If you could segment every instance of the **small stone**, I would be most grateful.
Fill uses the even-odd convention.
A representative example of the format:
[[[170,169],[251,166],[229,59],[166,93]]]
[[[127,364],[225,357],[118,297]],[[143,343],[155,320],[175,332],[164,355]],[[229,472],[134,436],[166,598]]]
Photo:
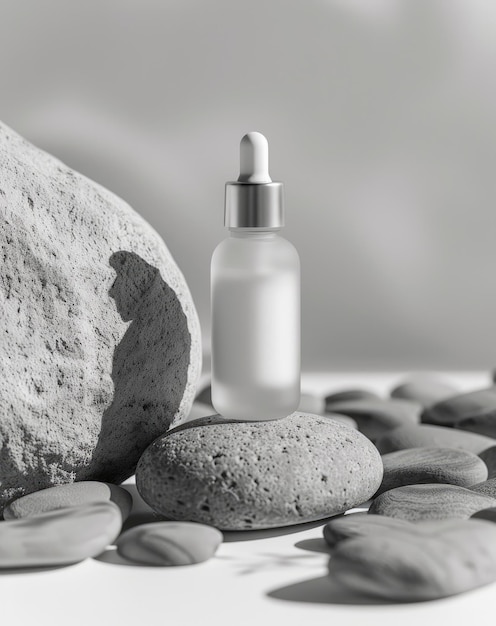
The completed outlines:
[[[375,534],[387,533],[390,528],[408,528],[411,523],[405,520],[379,515],[369,514],[366,512],[359,512],[336,517],[329,521],[323,528],[324,539],[330,547],[333,547],[343,540],[359,537],[369,536]]]
[[[40,515],[7,521],[0,523],[0,568],[42,567],[74,563],[99,554],[116,539],[120,531],[122,520],[120,510],[112,501],[99,502],[42,513]]]
[[[496,388],[493,387],[462,394],[440,401],[424,410],[421,419],[423,423],[453,427],[463,420],[465,423],[466,430],[473,430],[473,428],[467,428],[467,420],[474,420],[468,423],[474,425],[479,421],[484,424],[488,420],[496,420]],[[480,434],[489,434],[483,432]]]
[[[339,414],[335,413],[324,413],[324,416],[329,419],[333,420],[350,427],[354,429],[358,429],[358,425],[356,421],[352,418],[346,415]]]
[[[333,552],[329,564],[329,573],[333,580],[343,588],[354,592],[389,600],[408,602],[431,600],[450,596],[471,590],[496,580],[496,526],[487,521],[471,519],[460,521],[422,523],[422,528],[389,528],[382,534],[375,533],[341,542]]]
[[[215,528],[201,524],[185,522],[157,522],[137,526],[123,533],[118,539],[116,543],[119,554],[127,559],[143,564],[159,566],[172,566],[189,565],[204,562],[212,557],[223,540],[222,533]]]
[[[45,512],[52,511],[63,508],[78,506],[110,500],[120,508],[123,521],[127,518],[131,510],[132,502],[132,496],[124,489],[116,485],[94,481],[82,481],[80,482],[60,485],[35,492],[22,497],[8,504],[4,510],[4,519],[15,519],[35,516]]]
[[[487,479],[487,465],[476,455],[466,451],[447,448],[422,448],[411,448],[388,453],[382,456],[384,471],[383,481],[378,491],[377,495],[391,489],[402,486],[426,483],[441,483],[469,487]]]
[[[350,416],[357,422],[359,430],[371,440],[375,440],[385,432],[399,426],[406,424],[415,424],[419,422],[420,418],[421,406],[414,402],[407,400],[392,399],[386,400],[372,398],[372,399],[353,400],[342,402],[332,404],[332,411]]]
[[[495,444],[479,453],[479,457],[483,460],[486,465],[488,469],[488,478],[490,479],[496,477],[496,439]]]
[[[424,407],[427,407],[441,400],[457,395],[459,392],[457,388],[451,385],[439,380],[434,377],[422,376],[405,381],[394,388],[391,392],[391,397],[416,401]]]
[[[470,489],[476,492],[492,497],[496,499],[496,478],[492,478],[481,482],[470,487]]]
[[[325,410],[328,411],[333,412],[333,405],[336,403],[359,400],[370,399],[380,399],[379,395],[369,390],[359,389],[350,389],[331,393],[325,397],[324,401],[325,403]]]
[[[421,484],[400,487],[387,491],[375,498],[370,507],[369,513],[393,517],[411,521],[454,519],[467,519],[474,513],[485,508],[496,506],[496,499],[486,495],[474,492],[470,489],[454,485],[440,484]]]
[[[496,523],[496,507],[491,507],[477,512],[471,516],[471,519],[480,519],[489,521],[494,522]]]
[[[477,454],[491,447],[496,445],[496,440],[485,436],[444,427],[420,424],[412,424],[399,427],[389,431],[376,440],[376,446],[382,454],[408,448],[429,447],[437,447],[461,449]]]
[[[224,530],[243,530],[286,526],[330,517],[364,502],[375,493],[382,480],[382,461],[374,445],[359,432],[322,416],[296,412],[285,418],[268,422],[229,422],[217,416],[205,418],[170,431],[155,441],[142,456],[136,474],[136,485],[144,500],[157,512],[172,519],[205,523]]]

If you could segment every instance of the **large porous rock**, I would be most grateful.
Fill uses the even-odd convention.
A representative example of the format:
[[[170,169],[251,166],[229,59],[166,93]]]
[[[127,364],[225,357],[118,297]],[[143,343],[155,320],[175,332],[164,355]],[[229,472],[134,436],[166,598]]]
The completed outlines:
[[[142,452],[154,438],[185,419],[193,400],[201,365],[200,333],[197,315],[185,280],[159,235],[122,200],[27,142],[0,123],[0,297],[2,316],[2,335],[0,357],[0,510],[8,500],[53,485],[80,480],[119,482],[131,475]]]
[[[235,422],[222,420],[219,416],[210,416],[177,428],[154,441],[141,457],[136,474],[137,488],[144,500],[157,512],[169,518],[204,523],[226,530],[258,529],[290,525],[325,518],[342,512],[366,501],[375,493],[381,482],[383,471],[382,461],[376,448],[364,435],[349,427],[321,416],[296,412],[285,418],[268,422]]]

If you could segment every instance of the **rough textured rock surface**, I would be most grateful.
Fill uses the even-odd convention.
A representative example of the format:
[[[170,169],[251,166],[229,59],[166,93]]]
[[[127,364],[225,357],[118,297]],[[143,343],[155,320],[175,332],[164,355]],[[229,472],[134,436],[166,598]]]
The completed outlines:
[[[119,508],[112,501],[107,501],[66,508],[43,513],[37,516],[7,521],[0,523],[0,568],[41,567],[74,563],[99,554],[117,538],[121,528],[122,520]]]
[[[116,483],[131,475],[142,451],[153,439],[185,418],[192,403],[201,365],[200,333],[197,315],[185,280],[158,234],[122,200],[27,142],[0,123],[0,300],[2,308],[2,335],[0,361],[0,510],[8,500],[48,486],[92,478]]]
[[[381,534],[377,533],[341,542],[333,552],[329,564],[329,573],[333,580],[346,589],[363,594],[396,601],[411,602],[441,598],[468,591],[496,580],[496,525],[487,521],[470,519],[465,521],[442,521],[425,523],[402,528],[389,528]]]
[[[491,447],[496,446],[496,440],[485,436],[434,425],[415,424],[402,426],[387,432],[375,441],[376,445],[382,454],[402,449],[421,447],[439,447],[460,449],[479,454]]]
[[[421,484],[395,488],[383,493],[373,500],[369,510],[369,514],[379,514],[411,521],[457,519],[467,519],[476,512],[483,509],[496,506],[496,499],[492,497],[471,490],[467,488],[452,485],[436,484]]]
[[[355,430],[324,417],[296,412],[286,418],[269,422],[226,422],[217,416],[205,418],[177,428],[153,442],[140,459],[136,474],[136,484],[144,500],[158,512],[173,519],[194,521],[209,524],[225,530],[255,529],[290,525],[323,518],[340,513],[369,499],[380,485],[383,471],[380,455],[368,439]]]
[[[486,465],[488,469],[488,478],[490,479],[496,477],[496,440],[494,440],[494,445],[486,449],[479,453],[479,457],[483,460]]]
[[[121,534],[116,543],[118,553],[129,560],[148,565],[163,566],[176,566],[197,564],[212,558],[223,539],[222,533],[215,528],[201,524],[186,522],[157,522],[137,526]]]
[[[466,451],[447,448],[432,448],[422,447],[396,451],[383,455],[384,476],[378,494],[400,486],[427,483],[442,483],[468,487],[486,480],[488,474],[487,465],[476,455]]]
[[[31,493],[12,502],[5,507],[3,514],[5,519],[14,519],[37,516],[43,513],[69,507],[80,506],[97,502],[111,501],[119,507],[123,520],[127,519],[132,507],[132,497],[129,492],[120,486],[94,481],[83,481],[75,483],[60,485]]]
[[[496,478],[492,478],[473,485],[469,488],[474,491],[485,495],[490,496],[496,499]]]

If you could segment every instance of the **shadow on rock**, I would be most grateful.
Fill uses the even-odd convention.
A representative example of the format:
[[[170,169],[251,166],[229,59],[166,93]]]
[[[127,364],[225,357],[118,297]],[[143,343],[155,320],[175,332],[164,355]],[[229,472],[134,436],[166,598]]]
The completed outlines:
[[[117,483],[121,482],[132,474],[143,451],[155,438],[167,431],[180,405],[186,385],[190,358],[191,336],[188,329],[187,318],[174,290],[163,280],[158,270],[133,252],[121,251],[112,254],[109,261],[116,273],[116,278],[109,292],[123,320],[130,323],[113,355],[112,378],[114,385],[114,395],[112,403],[104,412],[97,444],[86,474],[93,479]],[[87,476],[78,476],[79,481]]]

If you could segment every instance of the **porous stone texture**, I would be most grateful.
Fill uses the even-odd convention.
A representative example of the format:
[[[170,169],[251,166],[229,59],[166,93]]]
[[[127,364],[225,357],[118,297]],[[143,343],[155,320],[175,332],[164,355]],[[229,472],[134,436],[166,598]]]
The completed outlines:
[[[7,127],[0,123],[0,299],[2,307],[2,332],[0,363],[0,510],[8,500],[57,484],[94,479],[117,483],[131,475],[142,452],[155,437],[186,418],[193,400],[201,366],[200,325],[186,282],[159,235],[122,200],[22,139]]]
[[[212,558],[223,539],[222,533],[215,528],[201,524],[186,522],[157,522],[134,527],[121,534],[116,543],[118,553],[125,558],[142,564],[160,566],[176,566],[197,564]]]
[[[0,568],[41,567],[74,563],[99,554],[116,539],[121,529],[122,519],[120,510],[112,501],[106,501],[65,508],[43,513],[37,516],[7,521],[0,523]]]
[[[338,543],[329,562],[329,576],[342,587],[353,592],[395,601],[411,602],[441,598],[468,591],[496,580],[496,525],[481,518],[461,521],[440,521],[385,528],[383,533],[377,532]]]
[[[470,487],[472,491],[490,496],[496,499],[496,478],[492,478],[473,485]]]
[[[3,511],[4,519],[15,519],[35,516],[46,512],[64,508],[105,501],[112,501],[119,507],[123,520],[127,519],[132,507],[132,497],[129,492],[120,486],[94,481],[81,481],[81,482],[66,484],[44,489],[24,496],[8,504]]]
[[[419,424],[413,424],[399,427],[385,433],[375,441],[377,447],[382,454],[401,449],[423,447],[439,447],[460,449],[479,454],[491,447],[496,446],[496,440],[479,434],[464,432],[447,427]]]
[[[369,509],[369,514],[379,514],[411,521],[457,519],[467,519],[476,512],[485,508],[496,506],[496,499],[487,495],[473,491],[468,488],[445,484],[420,484],[400,487],[387,491],[375,498]]]
[[[486,480],[488,475],[487,465],[476,455],[467,451],[447,448],[432,448],[422,447],[396,451],[383,455],[384,477],[377,494],[400,486],[425,483],[442,483],[468,487]]]
[[[379,487],[383,472],[381,458],[373,444],[357,431],[321,416],[296,412],[286,418],[267,422],[226,422],[218,416],[208,417],[177,428],[154,441],[141,457],[136,474],[137,487],[144,500],[156,511],[173,519],[201,522],[227,530],[257,529],[290,525],[320,519],[340,513],[369,499]]]

